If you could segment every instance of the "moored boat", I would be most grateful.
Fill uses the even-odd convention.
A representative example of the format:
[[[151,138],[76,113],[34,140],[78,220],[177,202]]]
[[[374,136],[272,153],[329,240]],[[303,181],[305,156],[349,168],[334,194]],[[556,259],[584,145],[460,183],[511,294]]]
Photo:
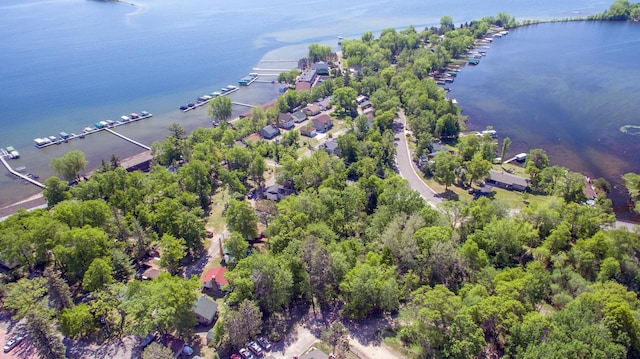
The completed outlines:
[[[12,146],[9,146],[5,148],[8,153],[10,158],[12,159],[16,159],[20,157],[20,155],[18,151]]]
[[[121,116],[122,121],[127,122],[131,120],[132,119],[128,116],[122,115],[124,116]]]
[[[139,114],[135,113],[130,113],[130,116],[128,116],[132,119],[137,119],[141,116]]]

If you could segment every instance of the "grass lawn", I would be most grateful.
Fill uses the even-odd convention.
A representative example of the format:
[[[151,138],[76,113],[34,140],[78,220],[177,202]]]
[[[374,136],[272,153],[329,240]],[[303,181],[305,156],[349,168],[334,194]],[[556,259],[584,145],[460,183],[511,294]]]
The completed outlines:
[[[400,339],[396,330],[386,329],[380,332],[383,338],[382,342],[387,346],[391,348],[395,351],[403,355],[408,358],[418,358],[421,351],[417,348],[407,347],[404,342]]]
[[[225,189],[221,189],[212,197],[211,210],[206,224],[206,228],[215,232],[213,233],[221,233],[225,229],[226,225],[225,221],[222,215],[225,205],[229,202],[230,198]]]

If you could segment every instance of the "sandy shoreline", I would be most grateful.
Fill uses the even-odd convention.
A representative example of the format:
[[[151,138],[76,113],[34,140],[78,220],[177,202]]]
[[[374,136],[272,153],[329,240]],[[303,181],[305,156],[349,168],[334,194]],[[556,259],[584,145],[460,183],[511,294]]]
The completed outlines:
[[[46,201],[42,192],[40,192],[0,208],[0,218],[7,217],[15,213],[20,209],[30,210],[42,207],[46,205]],[[142,163],[151,159],[151,155],[149,151],[145,151],[121,160],[121,167],[127,168]],[[86,176],[90,176],[94,169],[86,173]]]
[[[46,201],[42,192],[40,192],[0,208],[0,218],[5,218],[15,213],[20,209],[30,210],[46,206]],[[145,162],[151,160],[152,156],[150,151],[144,151],[120,160],[120,166],[124,168],[129,168]],[[276,99],[272,99],[260,105],[265,109],[271,106],[275,103]],[[90,177],[97,168],[93,168],[85,172],[84,176]],[[229,121],[234,122],[242,117],[237,117]],[[250,111],[247,111],[243,116],[249,115]]]

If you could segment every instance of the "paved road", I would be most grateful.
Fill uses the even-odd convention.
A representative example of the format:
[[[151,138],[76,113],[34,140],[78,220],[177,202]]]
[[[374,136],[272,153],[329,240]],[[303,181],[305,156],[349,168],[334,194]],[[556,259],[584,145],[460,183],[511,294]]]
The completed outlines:
[[[397,145],[397,165],[400,175],[407,180],[411,188],[417,191],[430,205],[434,206],[442,201],[442,200],[433,189],[432,189],[421,179],[417,173],[410,155],[406,137],[406,119],[403,112],[399,110],[398,117],[394,122],[394,130],[395,142]]]

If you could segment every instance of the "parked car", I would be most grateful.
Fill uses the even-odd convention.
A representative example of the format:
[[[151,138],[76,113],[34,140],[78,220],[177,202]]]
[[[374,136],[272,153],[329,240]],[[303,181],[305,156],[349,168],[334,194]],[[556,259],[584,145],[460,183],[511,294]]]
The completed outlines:
[[[157,339],[157,334],[155,333],[151,333],[146,336],[146,337],[142,339],[140,345],[142,349],[143,349]]]
[[[245,348],[243,348],[239,350],[240,354],[241,355],[243,359],[255,359],[254,355],[247,349]]]
[[[264,355],[263,349],[254,341],[252,341],[247,344],[250,351],[254,353],[256,356],[261,357]]]
[[[261,336],[257,338],[258,343],[267,351],[271,350],[272,346],[271,342],[267,339],[266,338]]]
[[[6,343],[3,348],[4,353],[8,353],[9,352],[21,343],[24,339],[24,337],[20,336],[18,337],[13,339]]]

